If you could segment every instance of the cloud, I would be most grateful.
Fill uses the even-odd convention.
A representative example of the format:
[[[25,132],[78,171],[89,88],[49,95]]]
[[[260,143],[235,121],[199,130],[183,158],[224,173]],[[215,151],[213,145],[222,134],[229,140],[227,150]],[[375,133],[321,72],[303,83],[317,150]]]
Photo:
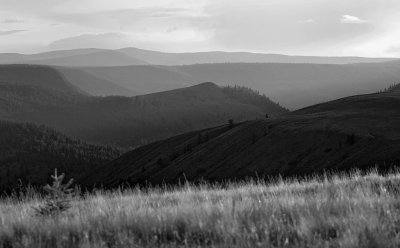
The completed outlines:
[[[135,46],[147,49],[180,52],[188,51],[192,52],[209,50],[246,51],[273,53],[317,55],[335,55],[382,56],[388,53],[395,53],[396,42],[400,37],[400,0],[366,0],[360,1],[338,0],[217,0],[112,0],[0,0],[0,42],[0,50],[5,51],[25,48],[34,49],[33,44],[44,46],[56,40],[51,46],[60,48],[79,47],[101,47],[110,48],[128,46]],[[30,30],[16,35],[3,35],[12,34],[8,30],[23,30]],[[76,38],[59,41],[68,37]]]
[[[315,22],[314,19],[307,19],[305,20],[301,20],[297,22],[300,23],[310,24]]]
[[[367,20],[360,19],[360,18],[355,16],[349,15],[344,15],[340,18],[340,22],[343,24],[362,24],[368,22]]]
[[[13,34],[26,31],[28,30],[13,30],[1,31],[0,29],[0,36],[4,36]]]
[[[8,24],[15,23],[22,23],[26,21],[21,19],[5,18],[7,19],[4,19],[0,22],[5,23],[10,23]]]

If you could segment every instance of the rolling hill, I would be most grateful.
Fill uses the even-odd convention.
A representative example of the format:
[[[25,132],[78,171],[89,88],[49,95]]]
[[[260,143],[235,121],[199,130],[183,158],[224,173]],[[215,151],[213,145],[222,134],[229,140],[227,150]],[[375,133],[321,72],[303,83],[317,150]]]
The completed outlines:
[[[352,95],[374,93],[392,84],[400,81],[400,64],[392,63],[374,63],[338,65],[259,63],[228,63],[224,64],[203,64],[183,66],[138,66],[87,68],[79,68],[99,78],[115,83],[121,87],[145,94],[187,86],[205,82],[214,82],[219,85],[243,85],[266,94],[273,100],[292,110],[335,99]]]
[[[143,94],[147,94],[180,88],[194,85],[207,81],[201,81],[197,80],[190,75],[180,71],[178,68],[161,66],[125,66],[121,67],[94,67],[78,68],[81,70],[97,77],[111,82],[121,87]]]
[[[30,65],[0,65],[0,82],[12,84],[17,85],[22,85],[37,86],[49,89],[54,90],[71,93],[76,93],[80,88],[75,87],[62,77],[58,71],[53,68],[48,66]]]
[[[231,179],[242,179],[249,177],[310,175],[316,173],[322,173],[326,170],[348,170],[356,168],[366,168],[379,165],[383,170],[400,163],[400,92],[392,92],[353,96],[313,106],[294,112],[287,116],[275,119],[243,122],[230,127],[225,125],[184,134],[138,148],[105,165],[95,173],[83,179],[82,183],[89,185],[100,182],[105,186],[113,187],[125,183],[158,185],[165,184],[175,184],[186,180],[193,181],[205,180],[216,181]]]
[[[0,121],[0,192],[12,190],[19,186],[19,180],[26,186],[27,184],[38,185],[43,185],[55,168],[67,173],[69,176],[79,180],[80,176],[97,168],[101,165],[118,156],[120,152],[113,148],[88,144],[79,140],[72,139],[60,133],[46,127],[29,124]]]
[[[0,64],[35,64],[48,65],[69,66],[73,67],[78,66],[120,66],[143,65],[149,64],[158,65],[186,65],[204,63],[301,63],[324,64],[341,64],[360,63],[383,62],[395,60],[397,58],[373,58],[351,57],[326,57],[304,56],[292,56],[276,54],[271,54],[244,52],[227,52],[217,51],[189,53],[169,53],[146,50],[131,47],[114,50],[89,48],[85,49],[61,50],[28,55],[24,54],[10,53],[0,54]]]
[[[96,76],[83,70],[77,68],[61,67],[55,67],[65,78],[69,82],[77,87],[81,90],[93,96],[111,96],[115,95],[124,96],[130,96],[139,95],[138,91],[131,90],[120,86],[114,83],[103,78],[96,77]]]
[[[46,125],[70,136],[92,142],[104,144],[111,144],[125,147],[136,146],[189,131],[226,123],[229,118],[238,121],[259,118],[264,118],[265,114],[276,115],[286,113],[287,111],[264,96],[245,88],[223,88],[211,83],[205,83],[195,86],[163,92],[133,97],[114,96],[106,97],[97,97],[87,94],[68,82],[60,72],[50,67],[42,66],[8,65],[0,68],[5,73],[0,73],[0,106],[0,119],[21,122],[27,122]]]
[[[230,119],[237,121],[259,118],[264,118],[265,114],[276,115],[285,114],[286,110],[262,96],[257,97],[249,93],[244,89],[237,88],[237,95],[212,83],[206,83],[181,89],[139,96],[133,98],[123,97],[91,97],[73,105],[60,108],[52,107],[35,111],[12,114],[12,120],[42,124],[52,127],[68,135],[92,142],[104,144],[110,144],[122,146],[135,146],[148,143],[152,141],[189,131],[225,123]],[[255,100],[244,100],[247,98],[254,98]],[[262,101],[256,100],[261,97]]]
[[[71,84],[55,69],[47,66],[29,65],[0,65],[0,119],[13,119],[14,114],[31,113],[39,110],[44,111],[49,108],[58,108],[75,105],[84,101],[89,98],[88,94],[72,84]]]

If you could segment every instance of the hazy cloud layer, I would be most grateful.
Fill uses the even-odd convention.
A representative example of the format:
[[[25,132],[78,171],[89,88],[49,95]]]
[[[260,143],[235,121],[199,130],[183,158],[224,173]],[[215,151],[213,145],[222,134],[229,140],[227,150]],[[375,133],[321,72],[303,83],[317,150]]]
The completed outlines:
[[[400,46],[400,0],[366,0],[360,1],[338,0],[249,0],[245,1],[235,0],[63,0],[0,0],[0,15],[3,19],[0,23],[0,30],[31,30],[17,35],[4,36],[0,41],[0,52],[55,49],[66,49],[84,47],[116,48],[129,46],[157,50],[182,52],[189,51],[225,50],[236,51],[240,50],[273,53],[321,55],[395,56],[400,56],[398,49],[392,49]]]
[[[0,30],[0,36],[4,36],[13,34],[25,31],[27,30],[10,30],[4,31]]]

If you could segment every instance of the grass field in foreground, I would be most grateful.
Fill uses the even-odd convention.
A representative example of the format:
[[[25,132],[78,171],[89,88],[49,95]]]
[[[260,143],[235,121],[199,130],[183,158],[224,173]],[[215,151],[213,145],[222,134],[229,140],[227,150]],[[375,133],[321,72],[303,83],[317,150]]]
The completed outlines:
[[[70,209],[56,217],[36,217],[31,207],[40,205],[42,199],[27,197],[23,199],[5,198],[0,202],[0,247],[204,247],[400,247],[400,173],[381,176],[373,172],[362,177],[358,172],[348,176],[337,176],[299,181],[278,181],[269,185],[261,182],[233,184],[228,187],[210,186],[185,186],[175,189],[154,189],[146,191],[135,189],[125,191],[99,192],[74,199]]]

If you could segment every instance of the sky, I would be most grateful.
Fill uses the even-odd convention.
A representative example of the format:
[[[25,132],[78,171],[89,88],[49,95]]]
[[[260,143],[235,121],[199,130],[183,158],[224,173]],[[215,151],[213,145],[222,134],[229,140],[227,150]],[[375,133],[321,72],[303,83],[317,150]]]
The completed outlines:
[[[242,51],[299,55],[330,56],[400,57],[400,0],[214,0],[0,0],[0,52],[35,53],[45,51],[93,47],[115,49],[125,47],[130,47],[169,52],[228,51]]]

